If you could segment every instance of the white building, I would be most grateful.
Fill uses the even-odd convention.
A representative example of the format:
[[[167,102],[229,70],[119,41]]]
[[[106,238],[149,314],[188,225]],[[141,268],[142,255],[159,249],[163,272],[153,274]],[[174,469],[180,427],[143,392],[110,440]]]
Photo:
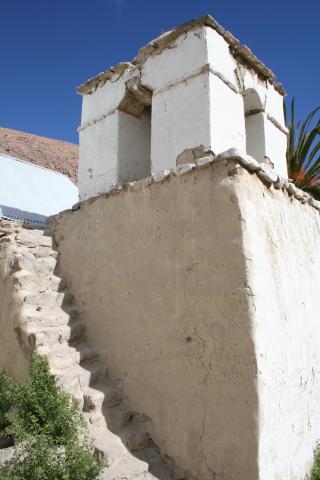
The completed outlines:
[[[199,151],[209,150],[217,154],[232,147],[250,155],[260,162],[271,162],[283,177],[287,177],[286,158],[287,131],[284,123],[283,104],[284,91],[272,72],[245,46],[224,29],[210,16],[205,16],[161,35],[139,51],[138,55],[132,62],[120,64],[93,78],[78,88],[78,92],[83,96],[82,117],[79,129],[80,137],[79,187],[81,200],[100,194],[119,184],[149,176],[153,172],[173,168],[178,163],[187,163]]]
[[[78,189],[67,176],[52,170],[2,154],[0,154],[0,218],[12,220],[22,220],[28,224],[38,226],[44,226],[48,217],[70,208],[78,201]]]

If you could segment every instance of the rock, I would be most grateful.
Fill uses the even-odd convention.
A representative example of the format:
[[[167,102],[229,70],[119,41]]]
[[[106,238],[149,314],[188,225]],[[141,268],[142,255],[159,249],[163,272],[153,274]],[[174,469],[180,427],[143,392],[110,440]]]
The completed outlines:
[[[160,182],[170,175],[170,171],[168,170],[165,170],[161,171],[152,173],[152,176],[153,182],[157,183]]]
[[[0,435],[0,449],[5,449],[9,447],[13,446],[13,440],[10,436],[6,436],[2,437]]]
[[[261,165],[260,163],[260,168],[257,172],[258,176],[264,180],[269,183],[273,183],[277,182],[278,178],[278,174],[277,173],[269,164],[263,163]]]
[[[214,160],[214,156],[210,154],[210,155],[205,156],[198,159],[196,163],[197,165],[197,167],[203,167],[213,162]]]
[[[179,176],[184,174],[190,171],[195,168],[195,164],[193,163],[188,163],[184,164],[178,165],[176,167],[172,169],[172,171],[175,176]]]
[[[10,448],[5,448],[0,450],[0,467],[2,467],[6,465],[13,457],[15,453],[15,447],[8,447]]]

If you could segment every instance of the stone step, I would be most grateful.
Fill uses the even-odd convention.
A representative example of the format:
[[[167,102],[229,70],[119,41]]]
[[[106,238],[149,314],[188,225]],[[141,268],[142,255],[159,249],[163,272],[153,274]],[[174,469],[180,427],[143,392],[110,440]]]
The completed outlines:
[[[32,259],[36,259],[50,258],[57,259],[59,253],[48,246],[41,246],[36,243],[34,243],[28,247],[24,244],[20,244],[14,243],[14,251],[16,255],[22,255]]]
[[[44,356],[48,359],[49,367],[54,370],[57,369],[61,370],[69,368],[80,362],[79,361],[79,353],[73,348],[67,345],[63,345],[51,347],[47,345],[41,346],[36,349],[37,353]]]
[[[84,324],[77,321],[76,327],[73,327],[74,321],[69,324],[64,324],[57,326],[49,326],[45,323],[32,323],[30,322],[23,327],[20,327],[21,333],[27,340],[27,345],[31,346],[33,350],[38,347],[43,346],[52,346],[62,344],[67,344],[76,334],[77,341],[81,340],[85,341],[85,328]]]
[[[52,257],[46,258],[40,258],[36,259],[35,257],[31,258],[24,255],[17,255],[14,262],[13,266],[13,270],[16,271],[22,270],[26,270],[30,272],[44,274],[53,274],[56,267],[56,259]]]
[[[67,325],[71,322],[77,321],[77,318],[70,319],[69,313],[65,312],[60,308],[54,306],[48,313],[47,311],[37,310],[37,307],[28,305],[23,305],[21,312],[21,323],[24,324],[28,324],[28,323],[41,325],[49,327],[59,327],[57,326]]]
[[[119,437],[111,432],[106,428],[97,430],[95,427],[89,424],[88,427],[89,432],[94,439],[94,446],[96,453],[101,459],[105,460],[109,467],[120,461],[128,455],[128,452],[126,448]]]
[[[53,274],[47,275],[36,273],[32,273],[26,270],[22,270],[15,272],[12,276],[15,285],[19,288],[26,291],[31,291],[35,293],[42,293],[49,290],[56,292],[60,289],[61,290],[60,286],[64,286],[64,284],[60,278]]]
[[[97,353],[84,341],[83,344],[79,344],[80,348],[79,350],[72,347],[68,345],[41,346],[36,349],[38,353],[47,357],[50,367],[58,369],[64,369],[76,364],[81,364],[83,361],[86,365],[93,362],[98,359]]]
[[[59,307],[63,309],[65,305],[70,305],[73,300],[72,294],[60,292],[49,292],[47,291],[39,293],[31,293],[24,290],[18,292],[19,296],[26,305],[29,305],[34,307],[36,311],[50,311],[54,307]]]
[[[79,384],[83,392],[90,384],[100,379],[101,379],[107,375],[106,370],[103,366],[100,361],[97,361],[86,364],[84,361],[82,368],[80,365],[73,365],[69,367],[60,369],[61,368],[52,368],[52,373],[56,376],[57,380],[61,385],[65,384],[74,385]]]
[[[100,381],[98,384],[97,382],[84,390],[84,405],[85,411],[98,410],[102,410],[103,405],[107,407],[113,407],[119,405],[121,402],[123,397],[122,390],[113,382],[107,378],[106,378],[104,382]]]
[[[41,246],[48,247],[52,247],[53,243],[53,241],[52,236],[46,232],[42,231],[44,230],[32,230],[22,229],[17,233],[15,238],[17,243],[26,244],[34,242],[38,245]]]
[[[148,469],[148,464],[140,460],[127,452],[127,454],[120,457],[118,461],[115,461],[102,472],[98,478],[101,480],[156,480],[156,478],[149,474]]]

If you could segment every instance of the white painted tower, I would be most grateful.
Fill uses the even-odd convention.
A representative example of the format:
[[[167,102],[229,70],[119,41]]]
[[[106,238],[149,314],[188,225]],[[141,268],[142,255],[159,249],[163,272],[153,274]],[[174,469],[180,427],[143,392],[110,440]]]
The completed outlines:
[[[195,152],[210,150],[216,154],[233,147],[250,155],[260,162],[271,162],[280,175],[287,178],[286,157],[287,131],[284,123],[283,104],[284,91],[272,72],[245,46],[224,29],[210,16],[205,16],[163,34],[141,49],[136,58],[132,62],[122,63],[91,79],[79,87],[78,91],[83,97],[81,126],[79,127],[80,143],[79,187],[81,200],[106,192],[117,185],[149,176],[153,172],[173,168],[178,163],[188,162]]]

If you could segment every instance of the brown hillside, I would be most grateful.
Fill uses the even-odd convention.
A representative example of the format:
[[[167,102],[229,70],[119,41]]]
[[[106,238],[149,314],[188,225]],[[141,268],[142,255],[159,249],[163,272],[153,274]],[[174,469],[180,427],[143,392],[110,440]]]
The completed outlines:
[[[0,128],[0,153],[33,163],[62,173],[66,175],[75,183],[77,182],[79,150],[78,145],[58,140],[51,139],[14,130],[5,128]]]

